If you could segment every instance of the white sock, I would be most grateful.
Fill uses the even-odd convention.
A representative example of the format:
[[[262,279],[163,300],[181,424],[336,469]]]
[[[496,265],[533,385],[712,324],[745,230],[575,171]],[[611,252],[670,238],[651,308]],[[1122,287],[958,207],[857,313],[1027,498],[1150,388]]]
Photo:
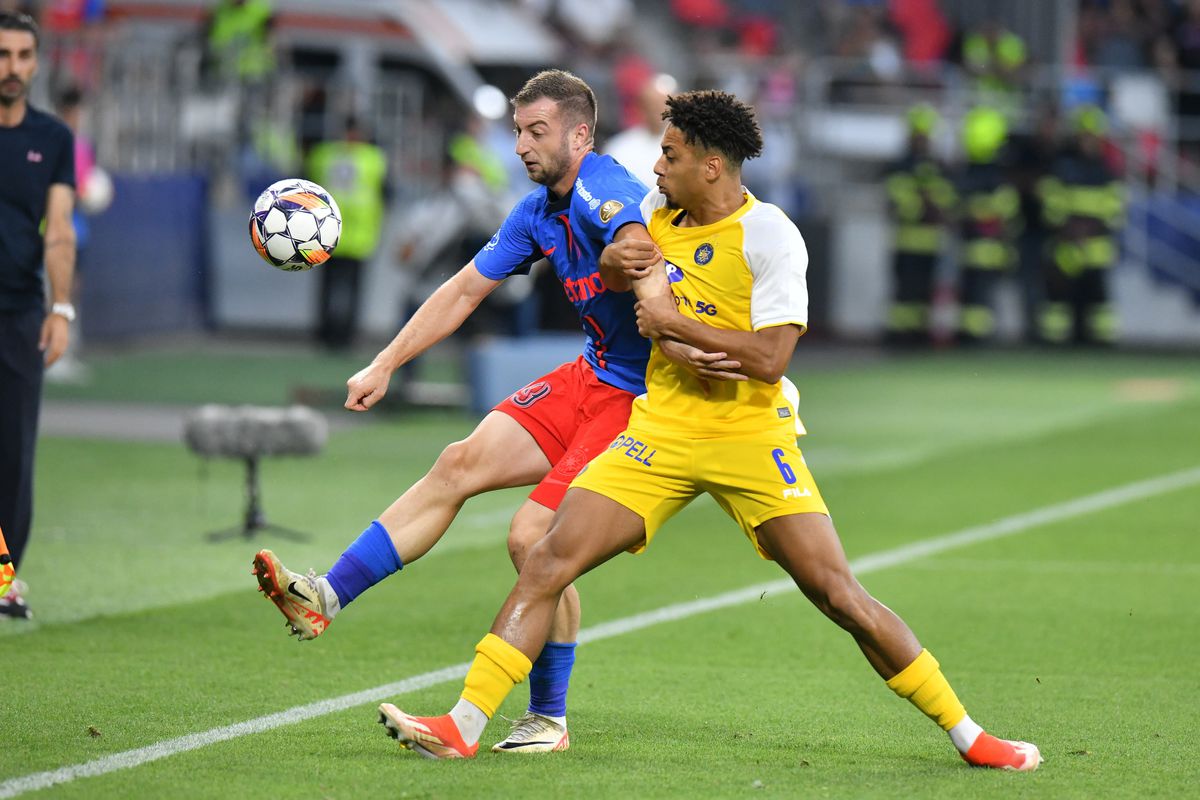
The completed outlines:
[[[561,726],[565,729],[566,727],[566,716],[554,716],[543,714],[530,710],[527,712],[550,720]]]
[[[960,753],[966,753],[974,743],[979,735],[983,733],[983,729],[968,716],[964,716],[961,721],[948,731],[951,740]]]
[[[449,714],[457,726],[464,741],[468,746],[477,743],[489,720],[486,714],[475,705],[461,697]]]
[[[325,575],[317,577],[316,581],[325,610],[325,616],[331,620],[341,610],[340,601],[332,586]]]

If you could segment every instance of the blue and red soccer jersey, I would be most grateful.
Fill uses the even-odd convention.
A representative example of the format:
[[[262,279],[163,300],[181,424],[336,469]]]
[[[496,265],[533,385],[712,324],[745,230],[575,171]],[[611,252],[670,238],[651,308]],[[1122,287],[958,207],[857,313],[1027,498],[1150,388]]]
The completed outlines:
[[[599,255],[621,226],[627,223],[643,224],[639,205],[649,190],[610,156],[589,153],[584,157],[572,193],[562,198],[554,198],[543,185],[520,201],[490,241],[473,259],[479,273],[497,281],[514,274],[526,274],[534,263],[545,257],[553,266],[567,297],[578,311],[587,342],[582,356],[604,382],[637,395],[645,391],[644,382],[650,343],[637,332],[633,306],[635,298],[632,292],[607,292],[599,273]]]

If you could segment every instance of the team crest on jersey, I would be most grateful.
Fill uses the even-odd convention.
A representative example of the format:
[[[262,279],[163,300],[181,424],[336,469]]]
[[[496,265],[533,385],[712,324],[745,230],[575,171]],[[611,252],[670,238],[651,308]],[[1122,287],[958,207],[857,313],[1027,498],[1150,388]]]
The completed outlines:
[[[490,251],[494,250],[497,245],[499,241],[499,232],[497,232],[489,241],[484,248],[485,251]]]
[[[704,265],[711,261],[714,254],[713,246],[709,243],[702,243],[696,250],[694,254],[694,260],[699,265]]]
[[[590,459],[587,449],[582,448],[578,448],[568,452],[557,462],[554,468],[557,472],[565,476],[573,477],[580,473],[582,469],[586,466]]]
[[[622,202],[615,200],[608,200],[602,204],[599,210],[599,218],[602,223],[606,224],[624,207]]]
[[[511,397],[512,402],[519,407],[523,408],[527,408],[546,396],[551,392],[551,385],[544,381],[537,381],[526,386],[514,393]]]

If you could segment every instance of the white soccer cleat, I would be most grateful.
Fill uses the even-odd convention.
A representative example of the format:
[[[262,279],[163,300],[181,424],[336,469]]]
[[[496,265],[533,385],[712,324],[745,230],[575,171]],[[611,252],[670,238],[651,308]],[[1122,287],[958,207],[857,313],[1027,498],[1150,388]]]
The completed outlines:
[[[568,750],[570,744],[568,731],[566,727],[547,717],[527,711],[523,716],[512,722],[512,728],[507,738],[496,744],[491,748],[493,752],[510,753],[542,753]]]

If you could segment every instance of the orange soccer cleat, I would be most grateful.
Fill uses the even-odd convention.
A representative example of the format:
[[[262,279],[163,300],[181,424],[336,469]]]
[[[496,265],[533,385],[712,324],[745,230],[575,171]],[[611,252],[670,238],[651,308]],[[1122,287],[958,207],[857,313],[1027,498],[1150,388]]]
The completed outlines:
[[[1027,742],[1003,740],[982,731],[968,750],[961,757],[973,766],[1019,771],[1035,771],[1043,760],[1036,745]]]
[[[384,703],[379,706],[380,717],[379,722],[384,725],[389,736],[397,740],[402,747],[413,751],[424,757],[434,759],[457,758],[473,758],[478,750],[478,744],[466,745],[453,719],[448,715],[433,717],[417,717],[409,715],[390,703]]]
[[[5,541],[2,530],[0,530],[0,597],[4,597],[15,580],[15,569]]]

